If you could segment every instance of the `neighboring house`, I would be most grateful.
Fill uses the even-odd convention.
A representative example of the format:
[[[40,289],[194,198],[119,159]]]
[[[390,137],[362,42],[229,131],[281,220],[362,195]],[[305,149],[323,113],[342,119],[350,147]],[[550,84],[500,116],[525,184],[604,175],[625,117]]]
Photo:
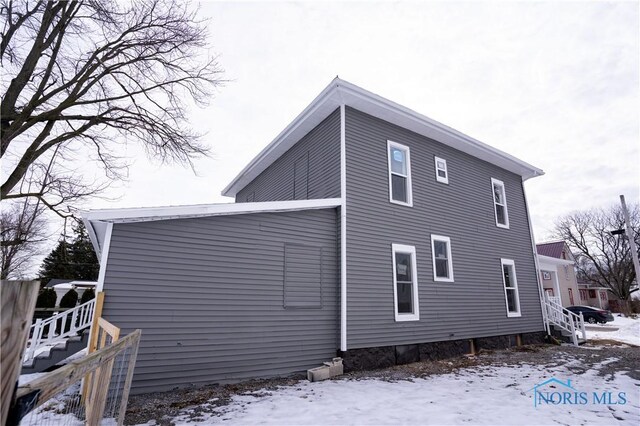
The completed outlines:
[[[602,309],[609,309],[610,295],[606,287],[601,287],[590,283],[578,282],[578,286],[583,306],[584,305],[590,306]]]
[[[569,248],[564,241],[553,241],[555,242],[542,243],[536,245],[538,256],[538,264],[540,271],[540,278],[544,291],[548,296],[555,297],[559,297],[563,307],[585,304],[587,301],[582,299],[578,286],[575,270],[575,260]]]
[[[101,263],[98,290],[105,290],[104,317],[127,332],[143,329],[133,384],[133,393],[286,374],[314,367],[338,354],[344,358],[345,369],[370,368],[467,353],[476,348],[506,347],[515,343],[541,341],[545,334],[531,230],[523,183],[543,171],[404,107],[337,78],[222,191],[236,200],[233,204],[86,211],[84,220]]]

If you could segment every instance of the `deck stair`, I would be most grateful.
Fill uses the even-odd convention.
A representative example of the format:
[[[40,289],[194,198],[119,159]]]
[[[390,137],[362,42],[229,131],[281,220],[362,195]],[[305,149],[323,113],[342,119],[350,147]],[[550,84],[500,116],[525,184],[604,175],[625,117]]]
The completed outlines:
[[[87,348],[89,334],[88,330],[79,335],[66,338],[62,341],[49,349],[37,355],[28,362],[23,363],[21,374],[28,374],[42,372],[57,364],[80,351]]]
[[[92,325],[95,312],[96,300],[95,298],[74,308],[63,311],[43,320],[38,318],[31,328],[23,363],[22,374],[40,372],[87,347],[88,337],[88,330]]]
[[[545,315],[545,324],[548,334],[553,335],[552,331],[557,331],[563,340],[567,340],[576,346],[585,343],[587,339],[586,334],[584,320],[582,313],[576,314],[566,309],[562,306],[558,297],[552,297],[545,293],[543,301],[543,307]],[[579,331],[581,336],[577,336]]]

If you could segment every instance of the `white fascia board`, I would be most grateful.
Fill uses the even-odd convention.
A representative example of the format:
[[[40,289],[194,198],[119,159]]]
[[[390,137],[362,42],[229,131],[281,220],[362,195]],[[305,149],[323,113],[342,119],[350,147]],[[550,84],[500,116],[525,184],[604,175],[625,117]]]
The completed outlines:
[[[552,257],[542,255],[538,254],[537,256],[539,264],[541,269],[549,265],[553,267],[560,265],[574,265],[574,261],[564,259],[560,259]]]
[[[345,92],[344,97],[346,104],[364,112],[445,144],[480,159],[484,160],[520,175],[525,179],[545,174],[542,170],[531,165],[511,155],[490,146],[443,124],[396,103],[361,88],[345,81],[341,81],[340,90]]]
[[[542,170],[434,120],[346,81],[335,78],[307,108],[300,114],[264,149],[242,170],[222,192],[223,196],[234,196],[292,146],[342,104],[415,132],[517,174],[522,176],[524,180],[545,174]]]
[[[106,222],[117,223],[164,220],[178,218],[226,215],[305,210],[337,207],[341,205],[341,198],[333,198],[329,199],[320,199],[242,203],[213,204],[163,207],[90,210],[82,213],[83,219],[90,222],[95,226],[96,222]]]

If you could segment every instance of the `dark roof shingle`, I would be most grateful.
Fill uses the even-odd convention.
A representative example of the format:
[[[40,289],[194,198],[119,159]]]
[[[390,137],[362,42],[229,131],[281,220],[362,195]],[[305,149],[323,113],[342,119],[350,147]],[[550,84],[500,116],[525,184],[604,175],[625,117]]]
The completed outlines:
[[[564,245],[565,245],[564,241],[559,241],[557,242],[553,242],[541,244],[536,244],[537,252],[540,255],[561,259],[563,258],[562,255],[564,249]]]

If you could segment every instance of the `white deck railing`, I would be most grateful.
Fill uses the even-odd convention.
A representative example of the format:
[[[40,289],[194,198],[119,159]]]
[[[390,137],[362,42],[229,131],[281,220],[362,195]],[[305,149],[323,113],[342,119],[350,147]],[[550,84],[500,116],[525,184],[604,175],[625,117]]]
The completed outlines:
[[[586,334],[584,320],[582,313],[576,314],[562,307],[562,306],[558,297],[552,297],[545,294],[545,298],[543,304],[546,313],[548,333],[550,334],[549,325],[555,325],[571,334],[573,344],[578,346],[578,338],[576,334],[576,326],[582,335],[582,339],[586,340]]]
[[[37,319],[35,324],[31,325],[30,336],[25,353],[24,362],[32,360],[37,354],[38,349],[54,344],[57,340],[76,335],[81,331],[91,326],[93,319],[95,309],[96,299],[95,298],[85,303],[56,314],[51,317],[44,319]],[[65,331],[68,322],[69,329]]]

